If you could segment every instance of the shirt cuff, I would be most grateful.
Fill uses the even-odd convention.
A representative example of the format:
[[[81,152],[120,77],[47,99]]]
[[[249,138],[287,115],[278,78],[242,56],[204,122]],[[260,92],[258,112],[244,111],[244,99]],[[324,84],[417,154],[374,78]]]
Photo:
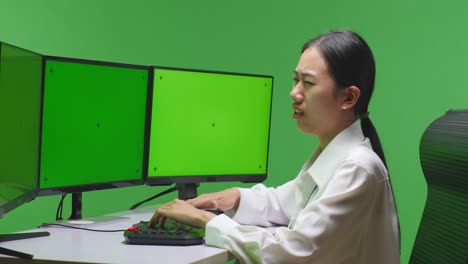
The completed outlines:
[[[205,241],[207,245],[221,248],[225,248],[225,242],[227,238],[229,233],[239,225],[239,224],[224,214],[220,214],[208,222],[205,229]]]
[[[251,202],[258,200],[258,197],[254,191],[255,190],[244,188],[239,188],[240,194],[240,200],[238,209],[232,217],[232,219],[239,223],[249,224],[254,223],[258,214],[256,213],[261,213],[262,209],[258,212],[259,208],[255,208],[255,203]]]

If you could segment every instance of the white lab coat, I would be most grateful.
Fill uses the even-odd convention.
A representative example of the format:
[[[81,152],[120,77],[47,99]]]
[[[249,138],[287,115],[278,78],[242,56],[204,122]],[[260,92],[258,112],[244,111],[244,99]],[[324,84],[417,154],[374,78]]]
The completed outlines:
[[[295,179],[277,188],[267,188],[261,184],[256,185],[250,189],[241,189],[240,205],[232,219],[225,215],[219,215],[207,223],[205,240],[207,245],[229,249],[241,263],[309,263],[332,264],[348,263],[367,264],[389,264],[400,263],[399,252],[399,226],[394,201],[385,166],[373,150],[368,139],[363,136],[360,121],[356,121],[337,135],[324,150],[316,149]],[[267,227],[281,224],[273,233],[259,226]]]

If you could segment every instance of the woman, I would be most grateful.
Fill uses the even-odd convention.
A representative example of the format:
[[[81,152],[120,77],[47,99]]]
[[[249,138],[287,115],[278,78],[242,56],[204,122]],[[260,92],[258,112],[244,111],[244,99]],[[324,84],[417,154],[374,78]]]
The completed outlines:
[[[396,210],[384,156],[378,136],[369,118],[368,105],[373,91],[375,75],[375,65],[372,53],[365,41],[353,31],[339,30],[326,33],[306,43],[294,73],[294,85],[290,95],[293,100],[294,117],[300,130],[305,133],[317,135],[319,144],[295,179],[277,188],[267,188],[261,183],[250,189],[228,189],[217,193],[205,194],[188,201],[176,200],[160,207],[151,220],[151,226],[168,217],[197,227],[206,228],[205,244],[228,249],[242,262],[253,263],[380,263],[399,263],[399,230]],[[201,208],[216,208],[227,213],[217,216]],[[261,227],[282,226],[271,232]]]

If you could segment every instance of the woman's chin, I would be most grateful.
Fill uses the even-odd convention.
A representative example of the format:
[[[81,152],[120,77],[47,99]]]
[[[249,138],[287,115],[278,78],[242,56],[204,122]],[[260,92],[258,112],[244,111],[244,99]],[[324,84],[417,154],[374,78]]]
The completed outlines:
[[[314,129],[309,125],[304,124],[299,121],[301,120],[298,120],[297,124],[298,128],[302,133],[309,134],[315,134],[314,131]]]

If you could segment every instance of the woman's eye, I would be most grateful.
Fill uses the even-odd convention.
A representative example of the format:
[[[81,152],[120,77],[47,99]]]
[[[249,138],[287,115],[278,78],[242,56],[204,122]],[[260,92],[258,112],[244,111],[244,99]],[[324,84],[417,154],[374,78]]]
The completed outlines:
[[[295,83],[296,85],[299,81],[299,79],[297,78],[293,78],[294,85]]]
[[[306,81],[304,82],[306,86],[313,86],[314,84],[315,83],[308,81]]]

